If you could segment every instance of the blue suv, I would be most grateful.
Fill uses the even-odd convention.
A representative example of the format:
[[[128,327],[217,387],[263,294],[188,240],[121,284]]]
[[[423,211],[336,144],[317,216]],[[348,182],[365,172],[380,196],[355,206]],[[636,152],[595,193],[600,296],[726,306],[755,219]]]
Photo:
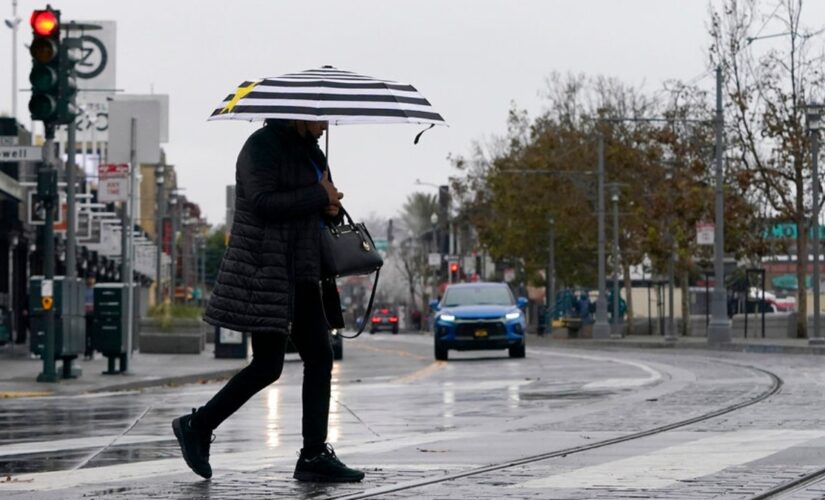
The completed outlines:
[[[527,304],[527,299],[522,297],[516,301],[509,287],[503,283],[461,283],[448,286],[440,303],[436,300],[431,304],[435,314],[433,325],[435,360],[447,360],[449,349],[468,350],[508,349],[510,358],[523,358],[525,354],[525,340],[526,322],[523,310]]]

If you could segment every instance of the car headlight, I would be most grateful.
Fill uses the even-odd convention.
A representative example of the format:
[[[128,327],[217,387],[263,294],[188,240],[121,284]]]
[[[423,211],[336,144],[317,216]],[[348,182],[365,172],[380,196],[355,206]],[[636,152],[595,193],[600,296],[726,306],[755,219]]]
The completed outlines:
[[[456,319],[455,315],[449,314],[442,314],[439,316],[439,320],[446,322],[452,322]]]
[[[508,320],[515,320],[520,318],[521,314],[521,313],[517,311],[513,311],[513,312],[508,313],[505,315],[505,319]]]

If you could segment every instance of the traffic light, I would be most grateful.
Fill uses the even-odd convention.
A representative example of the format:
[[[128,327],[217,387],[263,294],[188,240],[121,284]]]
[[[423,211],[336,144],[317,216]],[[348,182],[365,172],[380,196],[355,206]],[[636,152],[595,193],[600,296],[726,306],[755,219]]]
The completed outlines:
[[[453,273],[457,273],[459,270],[459,264],[456,262],[451,262],[450,265],[450,272]]]
[[[32,119],[52,123],[56,122],[58,111],[60,63],[60,12],[48,7],[44,10],[35,10],[32,15],[30,21],[33,32],[33,39],[30,49],[33,61],[29,79],[32,86],[32,93],[29,104]]]
[[[76,98],[77,90],[75,67],[78,61],[78,54],[81,44],[80,39],[74,38],[65,38],[60,45],[59,56],[59,65],[58,84],[59,92],[57,108],[57,122],[61,124],[68,124],[74,121],[79,114],[75,98]]]

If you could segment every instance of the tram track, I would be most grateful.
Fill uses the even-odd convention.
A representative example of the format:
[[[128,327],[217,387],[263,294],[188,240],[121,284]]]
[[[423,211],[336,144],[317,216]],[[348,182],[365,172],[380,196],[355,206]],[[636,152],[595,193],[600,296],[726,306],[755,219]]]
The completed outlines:
[[[794,493],[803,491],[810,486],[825,481],[825,467],[823,467],[790,481],[784,483],[764,492],[750,498],[750,500],[758,500],[777,499],[784,498]]]
[[[460,472],[419,479],[393,485],[379,487],[356,493],[350,493],[329,497],[328,500],[352,500],[382,497],[387,494],[406,491],[437,484],[480,475],[580,453],[644,438],[663,433],[712,419],[759,403],[776,394],[784,384],[783,379],[773,372],[750,365],[722,362],[729,365],[745,368],[768,376],[772,382],[769,388],[745,400],[690,418],[622,436],[577,446],[484,466]],[[808,475],[819,477],[825,476],[825,468]],[[801,478],[786,488],[787,490],[804,482]],[[758,496],[753,499],[772,498],[772,496]],[[815,482],[812,478],[807,484]]]

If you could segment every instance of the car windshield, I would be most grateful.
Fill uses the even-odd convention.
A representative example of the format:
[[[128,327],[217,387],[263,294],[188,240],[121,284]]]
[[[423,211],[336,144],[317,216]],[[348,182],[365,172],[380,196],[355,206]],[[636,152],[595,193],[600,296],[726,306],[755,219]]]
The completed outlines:
[[[448,289],[445,294],[443,303],[443,307],[452,307],[470,305],[505,305],[509,306],[514,304],[513,296],[508,288],[504,287],[478,286],[480,287],[464,287]]]

